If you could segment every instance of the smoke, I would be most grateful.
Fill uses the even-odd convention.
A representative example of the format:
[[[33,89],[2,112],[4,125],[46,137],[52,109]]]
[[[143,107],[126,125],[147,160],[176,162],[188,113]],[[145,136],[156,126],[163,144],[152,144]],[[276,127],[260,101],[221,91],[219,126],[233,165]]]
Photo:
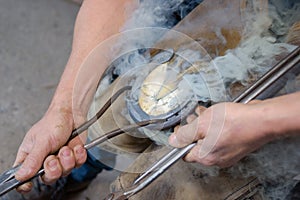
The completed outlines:
[[[295,22],[299,21],[300,17],[300,1],[298,0],[284,0],[286,1],[280,0],[270,0],[269,8],[270,14],[272,20],[272,24],[270,28],[271,31],[282,41],[284,41],[286,34],[288,30]]]
[[[287,54],[293,50],[295,46],[283,43],[289,27],[296,21],[300,19],[299,12],[299,2],[283,1],[271,1],[269,8],[269,18],[261,18],[253,23],[251,27],[251,34],[246,33],[247,37],[242,41],[238,47],[232,50],[228,50],[225,55],[214,59],[216,66],[218,66],[224,79],[224,84],[229,85],[236,81],[240,82],[242,85],[246,86],[250,84],[247,80],[250,74],[254,74],[260,76]],[[249,155],[243,162],[239,162],[236,166],[227,169],[233,176],[244,177],[254,176],[261,180],[264,184],[265,193],[267,198],[272,199],[286,199],[291,190],[297,182],[294,178],[300,173],[300,138],[291,138],[289,139],[282,139],[264,146],[256,152]],[[299,90],[299,86],[295,89],[295,75],[290,74],[287,91],[292,91]]]
[[[300,19],[300,1],[295,1],[271,0],[269,4],[269,16],[261,16],[258,18],[253,17],[253,13],[247,13],[247,18],[243,18],[244,22],[247,26],[238,47],[226,51],[225,55],[221,56],[217,56],[212,59],[208,59],[199,51],[183,46],[176,49],[176,53],[183,58],[187,58],[188,62],[197,66],[197,61],[204,60],[207,64],[197,72],[199,73],[187,74],[183,76],[183,82],[178,83],[178,87],[182,90],[186,90],[188,84],[198,101],[223,101],[234,98],[230,86],[236,83],[240,84],[239,92],[246,87],[265,72],[287,54],[293,50],[296,46],[286,44],[284,40],[290,26],[295,22]],[[249,155],[246,160],[227,170],[234,176],[241,176],[245,177],[254,176],[259,178],[265,185],[266,195],[271,199],[284,199],[291,189],[295,184],[294,177],[300,173],[300,153],[299,149],[300,141],[298,138],[280,140],[269,144],[258,151]],[[131,19],[126,22],[123,31],[139,28],[152,27],[171,28],[187,15],[192,9],[202,1],[198,0],[191,1],[177,0],[163,1],[165,0],[153,1],[141,1],[139,8],[133,14]],[[151,46],[157,42],[168,30],[162,31],[141,31],[133,35],[125,42],[121,42],[112,48],[120,48],[137,49],[127,53],[113,62],[101,84],[98,91],[98,96],[116,78],[131,70],[135,66],[141,66],[151,62],[151,56],[147,50],[147,47]],[[159,133],[145,130],[144,133],[159,143],[167,144],[167,138],[171,131],[161,132]],[[220,9],[213,13],[209,13],[210,18],[220,19],[220,24],[225,25],[224,10]],[[221,44],[226,44],[227,40],[219,27],[210,27],[214,32]],[[148,74],[150,70],[145,68],[141,74],[137,75],[133,78],[136,83],[141,83],[144,76]],[[214,175],[218,174],[216,168],[202,168],[203,171],[207,170],[208,174]],[[191,23],[186,23],[183,29],[198,29]],[[124,112],[125,117],[132,120],[128,114],[128,112]],[[194,38],[200,42],[202,38]],[[224,85],[226,88],[225,95],[223,89]],[[231,19],[235,21],[236,15]],[[180,71],[185,70],[184,66]],[[198,20],[206,20],[202,18]]]
[[[135,28],[156,27],[167,28],[171,28],[181,20],[194,8],[203,0],[167,0],[169,1],[161,0],[151,1],[143,0],[139,5],[138,9],[134,12],[132,16],[127,22],[124,27],[124,30],[129,29]]]
[[[300,160],[299,162],[300,154],[299,148],[300,142],[300,138],[290,138],[288,139],[283,139],[269,144],[265,146],[258,151],[251,154],[242,162],[235,166],[230,168],[229,171],[235,176],[240,176],[247,177],[254,176],[261,180],[264,184],[266,191],[267,196],[271,199],[285,199],[291,190],[298,181],[294,179],[300,172]]]

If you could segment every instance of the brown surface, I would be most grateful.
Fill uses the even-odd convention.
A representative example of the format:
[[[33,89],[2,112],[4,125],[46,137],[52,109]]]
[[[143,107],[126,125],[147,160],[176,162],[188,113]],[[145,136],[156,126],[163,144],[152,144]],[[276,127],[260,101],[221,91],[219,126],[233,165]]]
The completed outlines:
[[[224,55],[225,51],[236,47],[242,38],[241,34],[242,34],[244,26],[244,21],[247,17],[249,11],[257,16],[262,15],[266,15],[267,4],[267,0],[219,0],[215,1],[204,1],[172,29],[178,31],[199,42],[203,47],[212,57],[222,55]],[[162,38],[162,42],[159,42],[158,47],[168,47],[170,43],[173,46],[181,47],[185,45],[189,39],[184,37],[178,38],[179,37],[174,38],[173,33],[167,34]]]
[[[290,29],[287,36],[286,42],[294,45],[300,46],[300,22],[296,22]]]
[[[124,100],[126,92],[121,95],[103,115],[98,121],[96,126],[92,127],[92,131],[89,133],[92,139],[100,136],[112,130],[129,125],[131,123],[123,116],[122,112],[126,105]],[[137,153],[144,151],[152,142],[147,138],[143,138],[138,131],[131,131],[130,133],[126,133],[122,134],[115,138],[109,140],[108,142],[101,144],[102,148],[115,153],[120,153],[124,152]],[[120,83],[116,80],[113,84],[111,84],[101,96],[96,98],[94,104],[95,102],[95,110],[98,111],[107,101],[112,95],[114,93],[124,86],[124,84]],[[132,135],[140,135],[140,138],[134,137]],[[94,105],[91,106],[93,109]]]
[[[174,165],[170,169],[141,192],[133,196],[130,200],[150,200],[154,199],[159,200],[183,199],[196,200],[211,200],[234,199],[238,199],[248,194],[252,191],[252,195],[256,193],[255,189],[258,184],[259,183],[252,178],[246,179],[232,177],[228,174],[221,171],[218,176],[210,176],[196,164],[187,163],[181,160]],[[130,167],[129,171],[135,172],[139,172],[143,171],[150,166],[154,162],[167,152],[170,150],[166,147],[151,146],[147,151],[147,152],[138,157],[134,165]],[[116,191],[123,190],[129,187],[139,173],[122,173],[114,183],[113,188]],[[257,199],[261,199],[258,195]]]

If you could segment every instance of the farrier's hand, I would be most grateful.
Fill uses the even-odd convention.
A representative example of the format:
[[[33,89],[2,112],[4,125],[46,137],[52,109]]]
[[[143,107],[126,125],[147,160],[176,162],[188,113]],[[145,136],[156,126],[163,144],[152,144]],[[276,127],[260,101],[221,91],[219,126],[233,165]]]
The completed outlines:
[[[234,103],[221,103],[208,108],[199,107],[195,110],[198,116],[194,115],[189,116],[187,120],[188,124],[184,126],[176,128],[174,133],[169,137],[169,143],[173,146],[178,147],[182,147],[193,142],[197,141],[197,144],[185,158],[186,161],[193,162],[198,162],[205,165],[217,165],[221,167],[227,167],[232,165],[249,153],[257,149],[264,144],[271,140],[267,134],[262,117],[263,113],[261,113],[261,103],[251,103],[246,105]]]
[[[71,170],[71,169],[84,163],[86,159],[86,152],[79,138],[76,138],[66,146],[62,147],[67,141],[70,135],[74,125],[72,113],[69,109],[59,108],[50,108],[43,118],[32,127],[28,132],[19,148],[16,159],[15,165],[22,163],[22,166],[16,174],[16,178],[19,180],[26,180],[34,175],[43,165],[45,170],[45,174],[41,179],[47,184],[49,184],[56,180],[63,175],[67,175]],[[31,190],[32,184],[28,183],[17,188],[21,192],[26,192]],[[48,155],[50,154],[59,151],[58,155]]]

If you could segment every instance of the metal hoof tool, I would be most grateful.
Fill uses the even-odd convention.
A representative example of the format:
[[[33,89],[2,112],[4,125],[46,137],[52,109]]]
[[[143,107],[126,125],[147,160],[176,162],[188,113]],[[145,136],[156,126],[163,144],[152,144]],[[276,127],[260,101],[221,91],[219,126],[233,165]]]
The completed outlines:
[[[124,191],[118,191],[110,194],[103,200],[122,200],[127,199],[134,195],[142,190],[155,180],[181,158],[182,158],[197,144],[193,143],[181,149],[174,148],[168,153],[155,163],[142,174],[133,182],[132,186]],[[233,102],[245,104],[256,98],[263,93],[267,89],[284,75],[289,72],[296,67],[300,68],[299,67],[300,59],[300,46],[292,52],[282,60],[278,63],[246,90],[233,100]]]
[[[139,128],[147,126],[151,124],[157,124],[158,126],[166,121],[163,119],[154,119],[152,120],[148,120],[142,121],[137,123],[113,130],[93,140],[83,147],[87,150],[100,144],[104,142],[125,132],[131,131]],[[6,171],[0,175],[0,196],[4,195],[11,190],[33,179],[34,178],[44,174],[44,169],[40,169],[37,174],[33,177],[25,181],[20,181],[15,178],[15,173],[19,170],[20,165],[12,168]],[[120,95],[126,91],[131,89],[131,86],[125,86],[116,92],[96,114],[96,115],[76,129],[72,131],[72,133],[68,141],[68,142],[85,131],[99,119],[111,105]]]
[[[142,190],[155,180],[180,159],[186,155],[195,145],[194,143],[180,149],[174,148],[157,162],[137,178],[129,188],[124,191],[116,192],[109,194],[104,200],[123,200],[129,198]],[[298,47],[285,58],[277,64],[263,76],[245,91],[236,98],[233,102],[247,103],[256,98],[279,79],[296,66],[299,67],[300,57],[300,47]],[[100,137],[83,146],[87,149],[91,148],[121,134],[138,128],[155,124],[157,126],[161,127],[169,119],[149,119],[151,120],[141,121],[135,124],[120,128],[107,133]],[[73,131],[69,140],[71,140],[86,130],[99,119],[117,98],[124,92],[131,89],[131,86],[125,86],[116,92],[106,103],[94,117]],[[19,165],[3,173],[0,177],[0,196],[32,179],[22,182],[15,179],[15,173],[18,169]],[[45,170],[41,169],[35,176],[35,177],[43,174]]]
[[[147,119],[139,121],[135,124],[119,128],[115,130],[109,132],[93,140],[83,147],[87,150],[104,142],[125,132],[131,131],[139,128],[151,125],[155,125],[155,127],[163,127],[166,120],[164,119],[157,118],[155,119]],[[44,174],[44,169],[40,169],[35,175],[35,176],[25,181],[20,181],[15,178],[15,174],[21,166],[19,165],[6,171],[0,175],[0,196],[2,196],[13,189],[31,180],[36,177],[40,176]],[[77,136],[84,132],[100,118],[118,97],[126,91],[133,89],[131,86],[125,86],[112,95],[111,97],[97,113],[89,120],[74,130],[73,130],[69,139],[67,143]],[[149,61],[151,62],[158,63],[162,64],[172,59],[174,55],[174,51],[172,49],[168,49],[164,51],[159,50],[159,52]]]
[[[167,170],[180,159],[186,155],[196,144],[197,143],[193,143],[183,148],[174,148],[157,162],[155,163],[148,169],[143,173],[134,181],[132,186],[124,191],[120,192],[111,193],[103,200],[120,200],[127,199],[132,196],[136,194],[145,188],[151,183],[164,173]]]

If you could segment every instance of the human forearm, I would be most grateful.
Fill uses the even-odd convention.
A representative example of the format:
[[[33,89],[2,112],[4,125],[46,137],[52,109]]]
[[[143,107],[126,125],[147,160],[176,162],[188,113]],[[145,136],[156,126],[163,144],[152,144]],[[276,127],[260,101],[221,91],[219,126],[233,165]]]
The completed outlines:
[[[94,48],[100,43],[119,31],[126,18],[125,13],[126,4],[134,0],[105,1],[107,0],[85,0],[78,15],[75,26],[72,50],[69,59],[50,106],[45,116],[29,130],[19,148],[16,160],[15,165],[22,163],[22,167],[16,174],[16,178],[20,180],[26,180],[34,175],[43,164],[45,171],[43,178],[45,182],[50,183],[61,176],[69,173],[73,167],[83,164],[87,156],[80,138],[75,138],[64,147],[73,129],[78,125],[82,123],[87,112],[90,100],[94,94],[93,92],[97,85],[96,78],[99,78],[107,66],[100,60],[101,67],[97,72],[98,77],[90,80],[88,75],[85,79],[77,79],[82,72],[81,68],[85,59]],[[27,191],[31,188],[30,183],[19,188],[23,191]],[[58,156],[47,156],[51,153],[59,151]]]
[[[124,10],[129,3],[135,4],[133,0],[111,1],[99,0],[85,0],[78,14],[74,30],[74,36],[71,54],[53,99],[50,108],[63,107],[67,110],[80,113],[84,115],[86,114],[90,100],[97,83],[90,81],[81,84],[86,84],[87,85],[80,90],[89,90],[87,91],[77,91],[78,94],[82,94],[82,96],[77,96],[74,100],[73,92],[80,68],[84,60],[88,55],[97,45],[111,36],[118,33],[120,29],[127,17]],[[107,66],[103,65],[99,70],[98,74],[101,75]],[[72,100],[73,102],[73,109],[72,106]]]
[[[300,100],[300,92],[282,96],[270,99],[263,101],[259,104],[257,104],[258,116],[261,116],[262,123],[265,128],[264,131],[267,137],[269,137],[271,140],[279,137],[283,137],[287,136],[300,134],[300,103],[299,98]]]

